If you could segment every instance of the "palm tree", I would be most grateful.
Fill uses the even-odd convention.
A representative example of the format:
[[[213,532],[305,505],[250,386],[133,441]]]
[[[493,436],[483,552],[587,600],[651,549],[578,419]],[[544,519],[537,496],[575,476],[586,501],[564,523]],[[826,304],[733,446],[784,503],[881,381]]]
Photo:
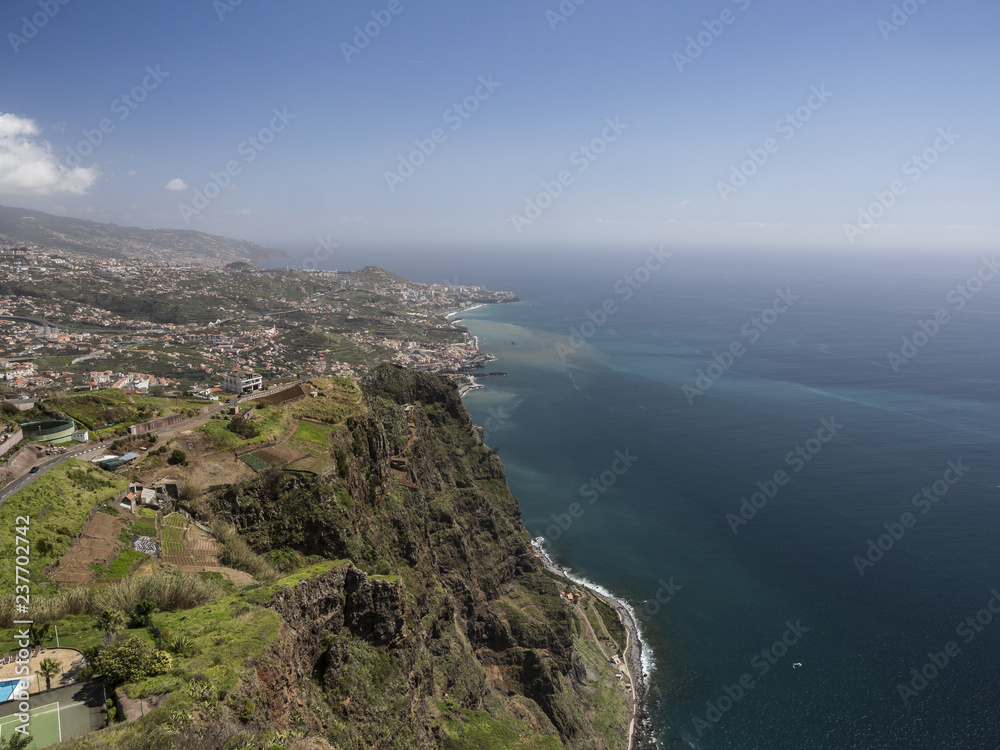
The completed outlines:
[[[124,629],[127,623],[125,615],[122,611],[114,609],[106,609],[96,617],[98,627],[108,635],[114,635]]]
[[[46,658],[40,662],[38,673],[45,677],[47,690],[51,689],[51,678],[56,675],[62,673],[62,666],[58,661],[52,658]]]

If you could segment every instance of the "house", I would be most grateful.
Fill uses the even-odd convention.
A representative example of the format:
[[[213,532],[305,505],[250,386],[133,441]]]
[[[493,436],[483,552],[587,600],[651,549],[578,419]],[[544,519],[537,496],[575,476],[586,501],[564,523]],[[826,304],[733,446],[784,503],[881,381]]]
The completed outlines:
[[[223,374],[223,387],[226,392],[240,394],[250,393],[262,388],[262,377],[254,373],[245,371],[240,371],[232,373]]]

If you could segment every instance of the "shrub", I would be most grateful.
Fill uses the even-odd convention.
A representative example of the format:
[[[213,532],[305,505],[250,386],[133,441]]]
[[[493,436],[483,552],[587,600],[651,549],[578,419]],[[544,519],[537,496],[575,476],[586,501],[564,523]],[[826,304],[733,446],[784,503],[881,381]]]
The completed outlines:
[[[187,465],[187,458],[185,452],[179,449],[174,449],[171,453],[168,459],[168,464],[175,465]]]
[[[185,575],[173,573],[158,573],[153,575],[116,579],[96,586],[67,589],[51,596],[32,596],[32,618],[37,624],[59,620],[69,615],[86,615],[97,616],[106,609],[114,609],[130,613],[140,601],[147,600],[155,603],[157,610],[163,612],[193,608],[216,600],[224,595],[224,590],[216,581],[196,575]],[[0,617],[7,621],[14,619],[14,596],[0,598]]]
[[[220,562],[224,565],[244,571],[259,579],[272,579],[278,576],[277,571],[262,557],[252,550],[231,525],[217,519],[213,524],[213,532],[223,546]]]
[[[136,680],[149,675],[161,674],[170,670],[171,656],[164,651],[152,649],[149,643],[135,636],[130,635],[119,639],[110,646],[99,650],[93,664],[113,685]]]
[[[255,423],[238,416],[234,416],[228,421],[227,429],[233,433],[244,439],[248,439],[256,437],[260,434],[260,429]]]

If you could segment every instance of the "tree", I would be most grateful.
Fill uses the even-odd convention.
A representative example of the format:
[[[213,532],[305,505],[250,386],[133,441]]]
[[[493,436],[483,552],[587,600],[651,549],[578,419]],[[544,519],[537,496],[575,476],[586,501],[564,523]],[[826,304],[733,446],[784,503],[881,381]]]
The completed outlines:
[[[97,616],[97,626],[106,634],[111,636],[116,634],[126,627],[127,619],[122,611],[114,609],[106,609]]]
[[[52,658],[47,658],[42,660],[39,666],[38,673],[44,677],[46,681],[46,690],[51,689],[51,677],[62,673],[62,666],[58,661]]]
[[[151,644],[133,635],[129,635],[118,639],[114,644],[99,651],[94,661],[94,665],[114,685],[136,680],[149,675],[161,674],[170,670],[172,662],[169,653],[151,648]]]
[[[29,641],[32,646],[39,646],[43,645],[45,641],[51,639],[50,631],[51,627],[51,623],[45,623],[42,625],[29,625]]]
[[[148,600],[140,600],[134,607],[131,614],[131,620],[133,627],[140,627],[145,625],[147,621],[156,609],[156,604]]]
[[[15,729],[15,732],[9,736],[0,737],[0,750],[26,750],[32,743],[32,736],[18,733]]]
[[[167,462],[172,465],[187,465],[187,461],[186,454],[181,449],[173,449]]]

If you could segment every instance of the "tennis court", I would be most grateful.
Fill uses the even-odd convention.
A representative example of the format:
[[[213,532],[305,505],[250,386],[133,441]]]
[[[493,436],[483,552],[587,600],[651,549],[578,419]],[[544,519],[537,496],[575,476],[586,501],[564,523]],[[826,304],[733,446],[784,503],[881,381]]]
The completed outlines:
[[[103,692],[99,679],[65,687],[30,696],[28,730],[32,738],[31,748],[38,750],[68,739],[80,736],[105,726],[103,711]],[[18,699],[0,704],[0,737],[6,738],[12,736],[21,724]]]

